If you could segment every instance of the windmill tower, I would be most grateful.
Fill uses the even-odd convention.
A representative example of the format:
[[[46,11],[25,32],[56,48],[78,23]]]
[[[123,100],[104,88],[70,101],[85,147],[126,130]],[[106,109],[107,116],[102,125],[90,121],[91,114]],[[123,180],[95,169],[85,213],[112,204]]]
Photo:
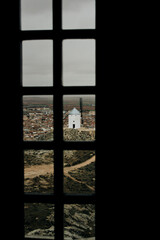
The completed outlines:
[[[68,119],[68,125],[69,123],[68,127],[73,129],[77,129],[81,127],[81,113],[75,108],[74,108],[69,112]]]

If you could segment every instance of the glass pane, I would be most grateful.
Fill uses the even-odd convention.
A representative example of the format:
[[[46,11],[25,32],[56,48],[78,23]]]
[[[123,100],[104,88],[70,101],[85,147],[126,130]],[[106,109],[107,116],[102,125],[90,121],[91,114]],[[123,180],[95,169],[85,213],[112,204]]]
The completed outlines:
[[[65,240],[74,239],[86,239],[95,240],[95,205],[93,204],[65,204],[64,207],[64,238]]]
[[[53,96],[41,95],[33,96],[29,95],[31,96],[23,96],[23,140],[26,141],[52,141],[53,139]]]
[[[64,192],[67,193],[74,193],[72,194],[78,193],[76,194],[83,193],[93,193],[95,190],[95,151],[89,150],[71,150],[67,151],[68,150],[64,151]]]
[[[53,163],[53,154],[54,154],[53,150],[25,150],[24,153],[24,192],[49,193],[53,193],[53,185],[54,177],[53,168],[54,170]]]
[[[42,238],[43,236],[43,239],[54,239],[54,206],[53,204],[33,203],[25,203],[24,208],[24,213],[25,225],[24,223],[25,237],[28,238]]]
[[[52,29],[52,0],[21,0],[21,29],[24,30],[41,30]]]
[[[51,40],[34,40],[32,41],[23,41],[22,48],[23,52],[23,59],[22,64],[23,62],[22,69],[22,73],[23,86],[53,86],[53,41]]]
[[[95,96],[93,95],[65,95],[63,99],[63,134],[64,140],[69,141],[94,141],[95,139]]]
[[[95,0],[63,0],[63,11],[62,9],[63,17],[63,28],[66,29],[85,29],[89,28],[90,29],[94,29],[95,27]]]
[[[63,85],[66,86],[94,86],[95,84],[95,40],[66,40],[64,41],[63,42]]]

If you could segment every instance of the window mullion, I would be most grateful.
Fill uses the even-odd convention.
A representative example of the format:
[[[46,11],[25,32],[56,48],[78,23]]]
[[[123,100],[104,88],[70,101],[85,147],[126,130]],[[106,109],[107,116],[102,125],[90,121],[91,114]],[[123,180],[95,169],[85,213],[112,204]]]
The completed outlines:
[[[54,182],[55,204],[55,240],[62,240],[64,239],[63,216],[63,144],[62,146],[63,140],[63,106],[62,85],[62,81],[61,77],[62,71],[62,48],[61,35],[60,37],[61,31],[61,18],[62,20],[61,13],[61,7],[62,3],[61,0],[57,1],[53,0],[53,20],[54,38],[53,51],[54,57],[53,62],[53,66],[54,72],[53,70],[54,86]]]
[[[95,204],[95,194],[89,195],[75,195],[70,194],[68,195],[63,193],[64,188],[63,187],[63,153],[64,149],[71,149],[69,150],[77,149],[81,150],[86,149],[95,149],[96,141],[92,142],[63,142],[63,95],[76,94],[96,94],[96,90],[95,86],[89,87],[85,86],[79,87],[62,87],[62,41],[65,39],[91,38],[96,39],[96,30],[62,30],[62,0],[52,0],[53,9],[53,30],[33,31],[19,31],[19,37],[20,45],[19,49],[21,52],[21,42],[26,39],[32,40],[35,39],[53,39],[53,87],[22,87],[22,83],[20,84],[19,93],[21,99],[23,95],[42,94],[53,95],[54,99],[53,109],[54,113],[54,142],[23,142],[23,121],[21,127],[21,150],[19,158],[21,161],[21,168],[24,168],[23,163],[23,150],[32,148],[35,149],[54,149],[54,196],[49,194],[22,194],[24,202],[31,202],[54,203],[55,208],[54,212],[55,218],[55,240],[64,240],[64,204],[74,204],[78,203],[81,204],[85,203],[88,204],[90,203]],[[19,71],[20,81],[22,81],[22,74],[20,69]],[[23,110],[21,109],[20,117],[23,119]],[[22,62],[22,55],[18,61]],[[22,98],[20,105],[23,107]],[[25,176],[22,176],[23,170],[21,173],[21,179]]]

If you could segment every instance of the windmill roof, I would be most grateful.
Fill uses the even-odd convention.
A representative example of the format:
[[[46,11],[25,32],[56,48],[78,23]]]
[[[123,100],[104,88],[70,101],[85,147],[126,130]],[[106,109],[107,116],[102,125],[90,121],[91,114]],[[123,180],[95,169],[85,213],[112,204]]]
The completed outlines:
[[[75,108],[74,108],[70,111],[69,115],[80,115],[80,112]]]

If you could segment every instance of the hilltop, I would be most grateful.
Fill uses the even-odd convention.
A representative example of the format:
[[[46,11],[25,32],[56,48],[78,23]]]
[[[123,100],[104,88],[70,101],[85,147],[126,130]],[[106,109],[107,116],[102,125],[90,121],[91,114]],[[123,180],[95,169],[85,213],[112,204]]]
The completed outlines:
[[[64,131],[64,140],[67,141],[94,141],[95,139],[95,129],[85,129],[87,128],[73,129],[65,128]]]

